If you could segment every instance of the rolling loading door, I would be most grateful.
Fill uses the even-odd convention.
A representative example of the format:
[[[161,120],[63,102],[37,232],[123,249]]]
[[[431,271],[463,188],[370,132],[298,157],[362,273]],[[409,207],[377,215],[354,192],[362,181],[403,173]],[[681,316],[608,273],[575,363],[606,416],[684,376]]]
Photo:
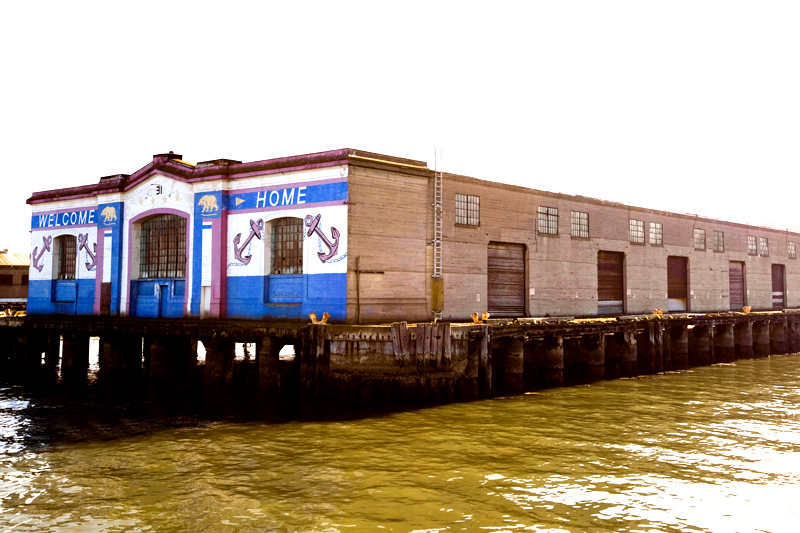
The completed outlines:
[[[778,309],[784,308],[784,265],[772,264],[772,298],[773,308]]]
[[[524,246],[518,244],[496,243],[488,243],[488,311],[492,316],[511,317],[525,317],[525,269]]]
[[[623,303],[623,270],[624,254],[620,252],[616,252],[598,251],[598,314],[610,314],[623,313],[624,308]]]
[[[730,309],[736,311],[741,311],[745,304],[744,273],[744,263],[740,262],[730,262],[729,267],[730,304]]]
[[[668,311],[687,311],[688,285],[688,257],[668,256],[667,261],[668,289],[667,293],[668,299]]]

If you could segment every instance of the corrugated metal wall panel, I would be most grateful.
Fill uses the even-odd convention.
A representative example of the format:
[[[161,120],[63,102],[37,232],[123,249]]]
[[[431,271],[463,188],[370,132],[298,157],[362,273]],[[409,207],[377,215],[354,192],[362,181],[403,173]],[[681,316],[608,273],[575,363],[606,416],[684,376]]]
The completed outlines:
[[[624,293],[623,274],[624,254],[620,252],[616,252],[598,251],[598,314],[612,314],[624,312]]]
[[[744,263],[733,261],[729,263],[730,306],[731,310],[740,311],[745,305],[744,272]]]
[[[488,243],[488,311],[492,316],[513,317],[520,317],[525,316],[525,271],[524,246],[518,244],[496,243]]]

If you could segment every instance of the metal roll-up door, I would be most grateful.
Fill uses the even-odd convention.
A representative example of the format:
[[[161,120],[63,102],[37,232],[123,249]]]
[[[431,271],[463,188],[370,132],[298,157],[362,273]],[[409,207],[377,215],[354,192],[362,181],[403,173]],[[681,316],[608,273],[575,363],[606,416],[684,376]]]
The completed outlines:
[[[784,308],[784,265],[772,264],[772,298],[773,308],[778,309]]]
[[[623,288],[623,270],[624,254],[620,252],[616,252],[598,251],[598,314],[613,314],[622,313],[624,309],[623,301],[624,297]]]
[[[667,256],[667,276],[668,288],[667,292],[668,300],[668,311],[686,311],[688,299],[688,257]]]
[[[496,243],[489,243],[488,248],[488,311],[491,315],[501,317],[520,317],[525,316],[525,269],[524,246],[518,244]]]
[[[744,273],[744,262],[729,262],[729,269],[730,303],[730,309],[736,311],[741,311],[745,304]]]

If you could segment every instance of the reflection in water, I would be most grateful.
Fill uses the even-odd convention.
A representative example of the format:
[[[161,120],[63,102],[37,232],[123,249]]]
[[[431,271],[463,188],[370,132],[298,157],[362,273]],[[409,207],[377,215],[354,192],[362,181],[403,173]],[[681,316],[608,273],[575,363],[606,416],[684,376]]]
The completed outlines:
[[[796,531],[800,483],[800,357],[790,356],[571,388],[554,389],[517,397],[361,417],[341,413],[327,419],[269,422],[160,411],[144,404],[102,409],[64,400],[31,400],[15,389],[0,390],[0,461],[0,527],[15,531],[435,531],[714,531]]]

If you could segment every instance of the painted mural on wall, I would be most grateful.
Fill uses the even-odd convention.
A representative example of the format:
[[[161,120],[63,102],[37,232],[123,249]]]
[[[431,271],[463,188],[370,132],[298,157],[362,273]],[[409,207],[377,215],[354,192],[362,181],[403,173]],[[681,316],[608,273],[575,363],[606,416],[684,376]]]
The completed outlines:
[[[44,265],[41,261],[43,256],[46,251],[51,251],[52,237],[48,235],[42,237],[43,242],[41,251],[39,253],[39,247],[34,248],[31,257],[32,262],[31,264],[33,268],[40,272],[44,269]]]

